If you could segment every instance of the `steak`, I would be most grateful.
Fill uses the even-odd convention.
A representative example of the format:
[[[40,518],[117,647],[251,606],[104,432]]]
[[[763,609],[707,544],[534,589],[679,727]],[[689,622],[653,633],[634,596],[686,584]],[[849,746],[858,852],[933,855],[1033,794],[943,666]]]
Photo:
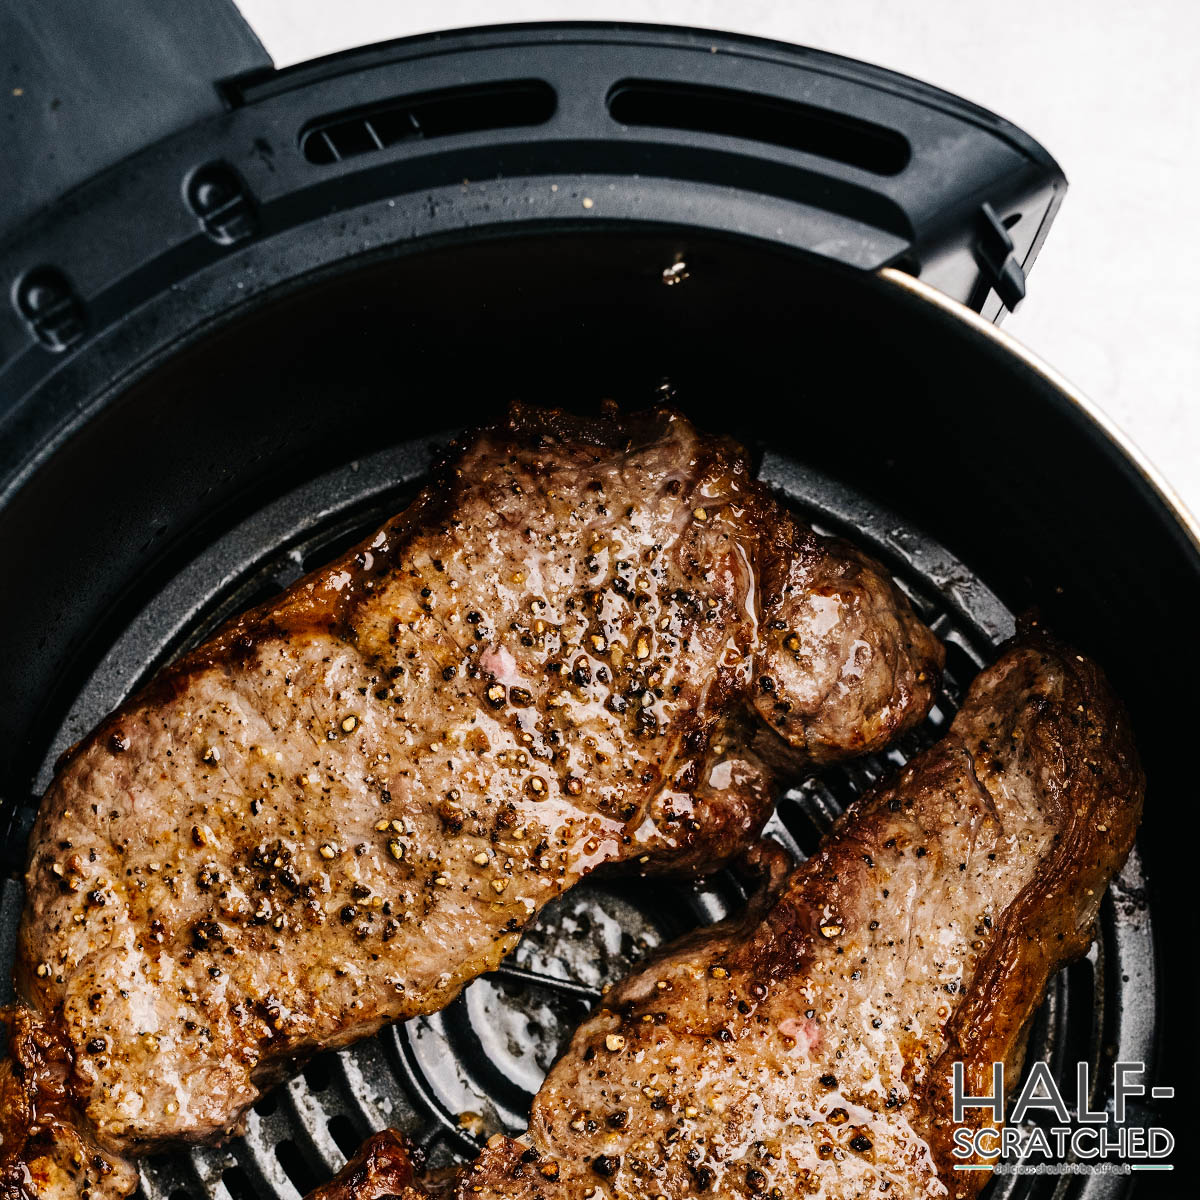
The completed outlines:
[[[848,810],[815,856],[790,873],[778,850],[756,852],[764,886],[743,918],[696,933],[641,967],[606,995],[603,1006],[583,1024],[535,1097],[529,1131],[518,1141],[497,1134],[457,1182],[458,1200],[564,1200],[588,1197],[867,1197],[974,1197],[990,1173],[956,1171],[950,1086],[953,1062],[963,1062],[969,1095],[990,1093],[993,1062],[1003,1062],[1010,1083],[1018,1079],[1030,1023],[1053,972],[1088,948],[1103,893],[1132,846],[1145,786],[1126,718],[1095,666],[1033,631],[977,679],[946,737]],[[396,1160],[404,1147],[380,1142],[377,1154]],[[983,1127],[982,1111],[972,1109],[967,1124]],[[334,1186],[328,1200],[356,1200]]]
[[[250,1103],[308,1056],[445,1005],[470,979],[497,966],[542,906],[598,867],[626,863],[639,870],[696,872],[724,862],[754,839],[769,813],[778,773],[879,748],[927,712],[944,653],[883,569],[849,545],[805,529],[753,478],[746,454],[729,440],[701,435],[676,412],[592,420],[521,407],[456,451],[408,509],[346,555],[231,623],[159,676],[68,755],[43,801],[32,838],[16,978],[20,1006],[9,1015],[13,1054],[0,1071],[4,1108],[0,1174],[12,1195],[125,1195],[136,1183],[127,1156],[184,1141],[230,1136]]]
[[[386,1197],[396,1197],[400,1200],[428,1200],[430,1189],[415,1180],[422,1162],[420,1153],[404,1135],[389,1128],[371,1136],[357,1153],[328,1184],[313,1191],[305,1200],[382,1200]]]

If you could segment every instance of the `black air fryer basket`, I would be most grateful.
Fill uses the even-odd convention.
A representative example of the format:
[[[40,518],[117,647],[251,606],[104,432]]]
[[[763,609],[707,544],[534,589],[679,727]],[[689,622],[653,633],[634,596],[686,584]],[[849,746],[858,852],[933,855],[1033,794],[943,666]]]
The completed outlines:
[[[1200,662],[1189,626],[1200,605],[1200,550],[1193,522],[1093,407],[991,324],[1017,301],[1066,186],[1054,161],[1022,132],[964,101],[886,71],[796,47],[700,31],[600,24],[505,27],[402,40],[276,72],[232,9],[215,0],[190,7],[186,29],[149,10],[66,18],[58,1],[6,19],[8,59],[39,66],[57,92],[20,111],[7,142],[13,184],[0,210],[0,270],[10,301],[0,312],[0,620],[0,784],[6,872],[0,904],[0,973],[7,988],[28,829],[57,755],[159,667],[231,615],[290,583],[402,507],[452,433],[495,416],[510,397],[570,405],[671,403],[750,446],[763,477],[820,530],[844,532],[884,560],[949,649],[945,687],[925,726],[887,754],[833,771],[784,796],[770,830],[802,856],[857,793],[941,733],[970,681],[1027,608],[1104,665],[1131,710],[1150,783],[1140,844],[1105,902],[1096,946],[1053,982],[1030,1043],[1072,1095],[1076,1061],[1087,1061],[1103,1108],[1112,1060],[1146,1061],[1149,1083],[1184,1086],[1196,1068],[1190,953],[1193,717],[1177,686]],[[144,1163],[145,1200],[293,1200],[330,1175],[367,1134],[390,1123],[409,1131],[437,1165],[467,1158],[491,1131],[522,1129],[530,1098],[562,1041],[606,984],[662,940],[735,909],[744,895],[725,873],[695,884],[647,885],[614,877],[580,888],[547,910],[505,967],[473,984],[444,1012],[318,1059],[256,1106],[241,1139]],[[990,1197],[1124,1197],[1131,1177],[1021,1176],[994,1180]],[[1171,1102],[1145,1101],[1137,1120],[1183,1130]],[[1146,1194],[1170,1195],[1179,1172],[1142,1184]]]

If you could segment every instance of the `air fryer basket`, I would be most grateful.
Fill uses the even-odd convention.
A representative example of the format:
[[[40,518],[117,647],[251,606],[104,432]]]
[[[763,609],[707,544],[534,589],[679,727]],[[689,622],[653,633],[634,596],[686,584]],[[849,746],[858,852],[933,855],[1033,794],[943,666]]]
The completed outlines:
[[[8,772],[13,862],[56,755],[161,664],[230,614],[283,586],[404,504],[451,432],[498,416],[509,397],[588,407],[609,395],[628,405],[674,402],[705,426],[738,434],[757,456],[762,476],[818,527],[846,533],[881,556],[950,648],[946,684],[927,725],[887,755],[830,772],[783,797],[772,832],[803,855],[855,793],[944,729],[966,684],[1032,602],[1054,629],[1100,659],[1129,703],[1148,766],[1150,793],[1141,844],[1105,903],[1096,947],[1055,981],[1032,1035],[1030,1058],[1043,1055],[1071,1091],[1076,1061],[1089,1061],[1102,1107],[1109,1060],[1147,1060],[1152,1082],[1183,1083],[1190,1058],[1190,986],[1166,943],[1180,933],[1192,812],[1184,809],[1186,766],[1174,752],[1186,720],[1162,686],[1163,654],[1182,672],[1196,651],[1180,640],[1197,598],[1194,546],[1148,482],[1046,377],[995,340],[914,292],[738,237],[598,225],[581,234],[535,227],[382,252],[312,274],[230,319],[176,343],[137,377],[111,389],[0,512],[0,555],[14,584],[0,592],[0,613],[9,638],[2,692],[14,728],[28,729]],[[566,1034],[608,983],[658,942],[737,907],[742,885],[729,873],[672,889],[670,906],[635,879],[606,876],[551,906],[502,970],[473,984],[442,1014],[386,1030],[367,1043],[319,1058],[257,1105],[235,1143],[148,1160],[142,1177],[148,1199],[295,1197],[327,1176],[370,1130],[397,1123],[426,1145],[434,1164],[462,1159],[488,1131],[520,1128],[531,1094]],[[1116,1197],[1129,1185],[1123,1177],[1025,1177],[996,1180],[992,1197]],[[20,887],[4,882],[5,976]],[[686,278],[667,287],[663,271],[683,261]],[[1141,1117],[1179,1128],[1168,1112]]]

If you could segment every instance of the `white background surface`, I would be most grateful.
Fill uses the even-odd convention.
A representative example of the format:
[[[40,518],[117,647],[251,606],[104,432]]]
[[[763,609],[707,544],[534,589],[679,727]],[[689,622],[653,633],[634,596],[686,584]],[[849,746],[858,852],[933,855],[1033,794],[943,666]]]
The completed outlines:
[[[279,66],[373,41],[465,25],[548,19],[613,19],[696,25],[782,39],[862,59],[910,74],[982,104],[1026,129],[1058,159],[1071,182],[1067,197],[1030,279],[1028,299],[1004,326],[1090,395],[1139,445],[1196,514],[1200,514],[1200,148],[1200,0],[1014,0],[985,4],[977,0],[498,0],[238,0],[241,9]]]

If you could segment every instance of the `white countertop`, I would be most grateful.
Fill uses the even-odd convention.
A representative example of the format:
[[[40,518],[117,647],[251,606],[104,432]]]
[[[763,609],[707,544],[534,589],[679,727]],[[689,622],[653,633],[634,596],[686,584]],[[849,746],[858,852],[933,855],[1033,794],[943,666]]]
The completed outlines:
[[[1004,326],[1095,400],[1140,447],[1194,512],[1200,514],[1200,225],[1200,9],[1195,0],[1015,0],[987,6],[976,0],[639,0],[337,0],[238,0],[239,6],[279,66],[361,44],[427,31],[479,24],[554,19],[610,19],[694,25],[778,38],[870,61],[915,76],[984,105],[1026,129],[1058,159],[1070,181],[1068,194],[1030,279],[1027,301]]]

